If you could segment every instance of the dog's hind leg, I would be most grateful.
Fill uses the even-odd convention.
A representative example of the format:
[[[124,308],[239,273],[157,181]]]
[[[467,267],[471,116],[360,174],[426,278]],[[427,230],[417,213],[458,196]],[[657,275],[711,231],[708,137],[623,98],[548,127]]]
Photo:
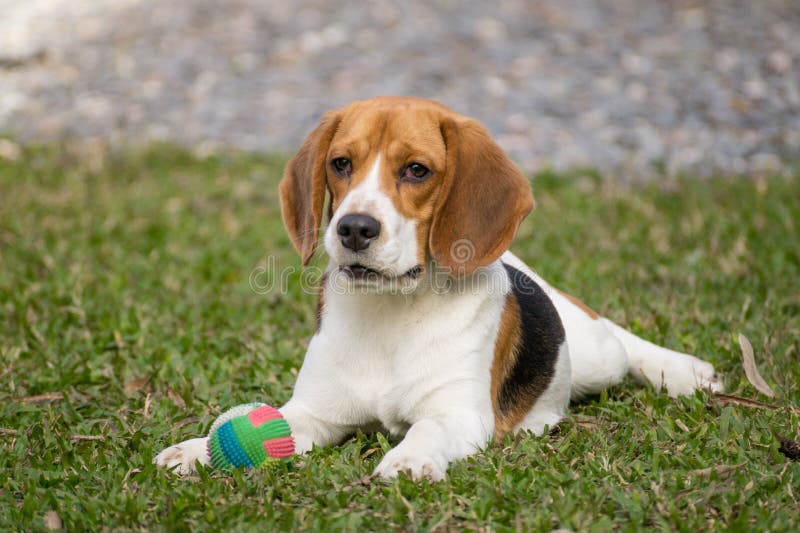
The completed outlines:
[[[608,328],[600,318],[593,319],[569,307],[563,305],[559,310],[562,314],[570,353],[572,385],[571,396],[574,401],[587,395],[597,394],[609,387],[622,382],[629,369],[629,359],[623,344]]]
[[[622,381],[626,374],[631,375],[639,384],[650,384],[657,389],[665,388],[670,396],[687,395],[698,389],[722,390],[722,384],[716,377],[713,365],[694,356],[664,348],[640,338],[607,319],[600,317],[594,319],[576,312],[575,308],[558,301],[566,333],[572,368],[572,398],[577,399],[586,395],[595,394]]]
[[[637,336],[603,317],[602,321],[615,338],[621,343],[627,356],[628,373],[638,382],[644,384],[650,383],[657,389],[665,388],[670,396],[688,395],[699,389],[708,389],[712,391],[723,391],[723,385],[716,375],[713,365],[694,356],[660,347]]]

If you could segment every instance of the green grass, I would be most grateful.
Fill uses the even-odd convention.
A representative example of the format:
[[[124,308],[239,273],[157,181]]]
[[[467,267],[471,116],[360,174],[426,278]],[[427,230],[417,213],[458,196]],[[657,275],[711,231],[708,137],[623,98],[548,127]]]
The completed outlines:
[[[16,162],[0,160],[0,509],[0,529],[38,530],[47,511],[56,511],[66,529],[356,530],[431,529],[549,530],[556,527],[594,531],[647,528],[690,531],[718,528],[788,531],[800,528],[800,465],[777,452],[780,435],[798,439],[800,394],[800,288],[800,178],[671,180],[625,188],[587,173],[536,176],[533,184],[539,207],[524,224],[512,248],[549,280],[650,340],[704,356],[719,367],[731,392],[758,398],[743,376],[735,334],[742,331],[754,344],[762,373],[778,394],[774,410],[727,405],[703,393],[677,400],[626,383],[573,408],[570,416],[551,436],[509,438],[475,457],[453,464],[444,483],[370,481],[367,477],[390,444],[381,435],[357,435],[338,447],[318,450],[280,470],[225,476],[207,469],[188,481],[153,467],[150,460],[162,447],[204,432],[218,413],[237,403],[261,400],[277,405],[287,400],[314,324],[314,298],[300,290],[300,274],[290,276],[287,293],[255,294],[247,283],[251,272],[273,255],[278,268],[299,263],[280,222],[276,187],[283,160],[236,153],[200,158],[166,145],[145,151],[80,152],[54,147],[27,148]]]

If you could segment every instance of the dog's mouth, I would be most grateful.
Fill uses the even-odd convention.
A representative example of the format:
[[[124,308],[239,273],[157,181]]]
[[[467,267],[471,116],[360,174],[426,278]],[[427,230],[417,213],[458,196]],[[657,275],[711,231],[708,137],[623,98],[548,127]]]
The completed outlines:
[[[416,279],[420,274],[422,270],[421,265],[416,265],[401,275],[397,275],[393,273],[388,273],[379,271],[358,263],[340,266],[339,269],[351,278],[355,280],[372,281],[410,279]]]

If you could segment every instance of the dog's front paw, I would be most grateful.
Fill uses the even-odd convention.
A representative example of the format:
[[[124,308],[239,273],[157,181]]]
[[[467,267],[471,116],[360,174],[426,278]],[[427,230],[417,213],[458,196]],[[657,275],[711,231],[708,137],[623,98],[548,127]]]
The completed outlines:
[[[395,478],[400,472],[404,472],[415,480],[427,479],[431,481],[439,481],[444,480],[447,466],[446,462],[434,458],[424,453],[415,453],[411,450],[403,450],[400,446],[389,451],[374,471],[373,475],[388,479]]]
[[[210,464],[210,458],[208,454],[207,442],[208,438],[194,438],[169,447],[160,452],[152,461],[158,466],[172,470],[182,475],[187,475],[196,472],[196,460],[205,465]]]

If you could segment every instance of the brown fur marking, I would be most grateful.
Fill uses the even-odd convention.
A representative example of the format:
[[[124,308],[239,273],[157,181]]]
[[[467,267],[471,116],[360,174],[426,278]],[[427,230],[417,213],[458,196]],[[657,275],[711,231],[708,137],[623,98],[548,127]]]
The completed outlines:
[[[510,293],[507,297],[502,316],[495,346],[495,351],[491,373],[491,395],[495,419],[495,439],[499,440],[525,417],[530,407],[521,402],[510,412],[500,412],[499,397],[503,386],[517,360],[519,345],[521,341],[521,324],[520,307],[513,293]]]
[[[477,122],[454,115],[442,119],[440,125],[447,149],[447,169],[435,210],[429,237],[430,252],[437,265],[448,269],[456,275],[468,274],[496,260],[509,246],[522,220],[534,208],[534,201],[528,181],[491,137],[488,130]],[[467,255],[460,254],[458,244],[467,244]]]
[[[556,289],[560,294],[566,298],[571,302],[578,307],[594,320],[600,318],[598,314],[593,310],[587,306],[584,302],[577,298],[560,290]]]
[[[294,244],[306,265],[315,251],[319,230],[322,225],[326,188],[331,196],[329,215],[335,211],[347,194],[365,179],[375,157],[381,153],[381,189],[392,201],[400,214],[417,222],[418,263],[424,267],[431,258],[455,274],[467,274],[496,260],[509,245],[521,221],[535,205],[527,180],[478,122],[431,101],[407,97],[381,97],[354,103],[328,113],[287,166],[281,186],[281,202],[284,221]],[[423,183],[405,183],[399,179],[404,167],[412,162],[423,164],[431,170],[433,176]],[[330,169],[330,161],[339,156],[352,161],[352,175],[345,180]]]

